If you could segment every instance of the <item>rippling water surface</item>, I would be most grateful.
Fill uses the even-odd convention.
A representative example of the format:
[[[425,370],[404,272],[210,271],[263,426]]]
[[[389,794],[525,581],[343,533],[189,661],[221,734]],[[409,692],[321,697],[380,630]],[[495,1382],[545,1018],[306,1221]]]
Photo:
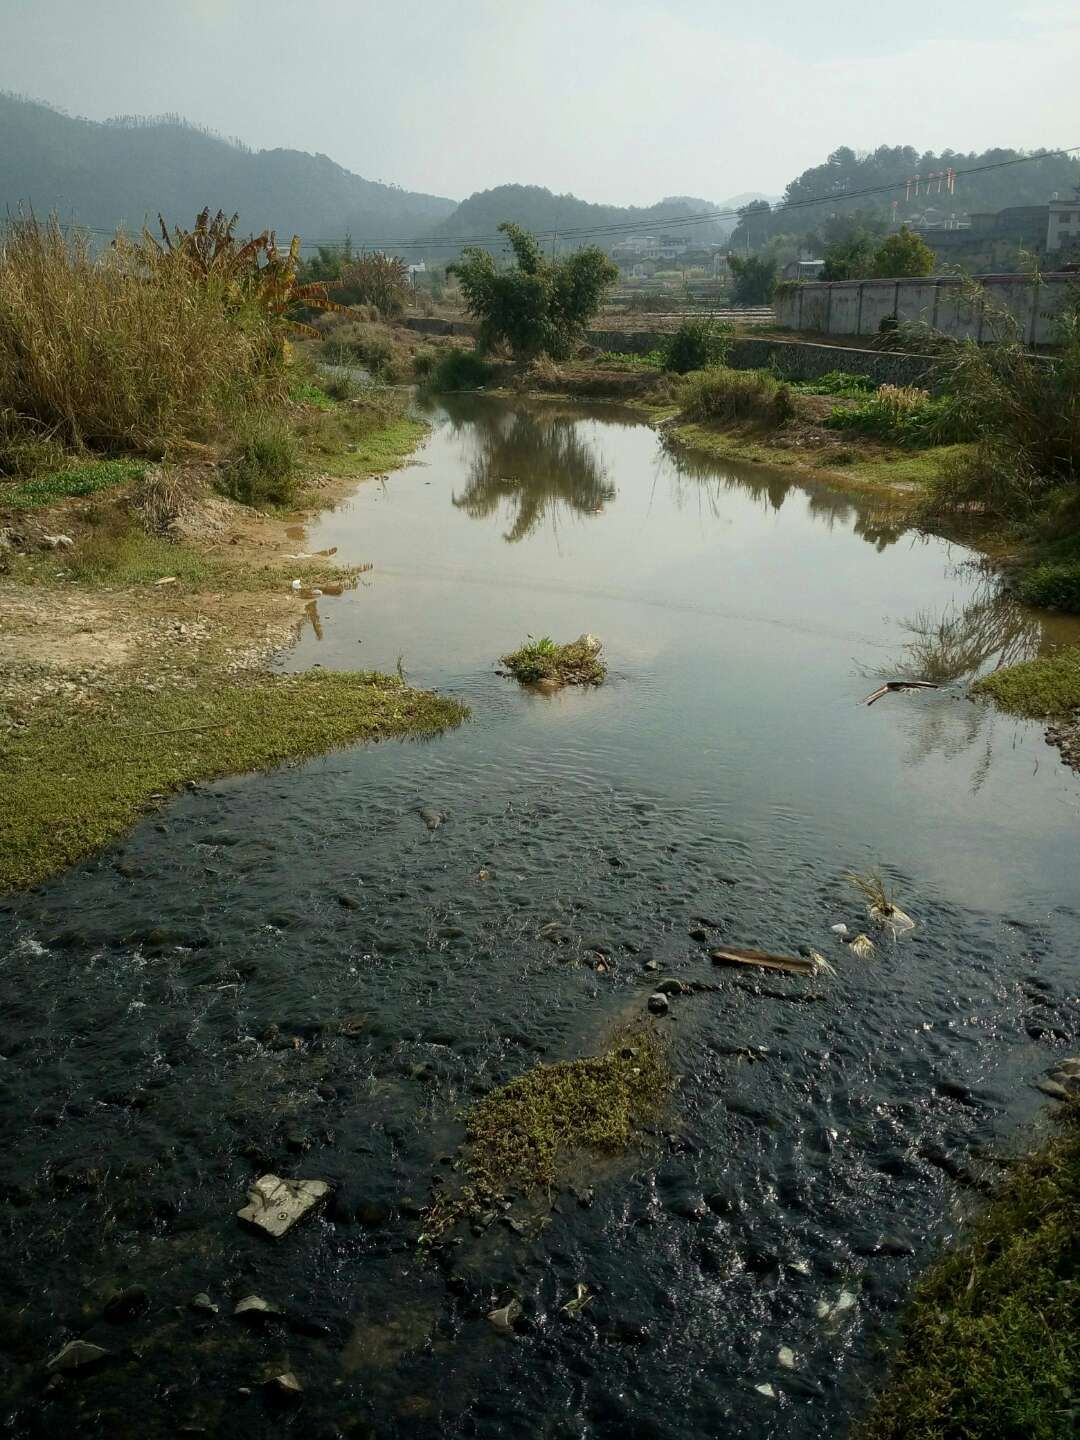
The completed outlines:
[[[308,529],[305,544],[372,567],[344,597],[323,600],[285,666],[393,668],[466,699],[474,718],[456,733],[422,744],[387,744],[186,794],[100,858],[8,903],[0,918],[3,987],[3,1423],[16,1436],[266,1433],[275,1424],[321,1436],[839,1437],[859,1411],[910,1277],[958,1227],[985,1155],[1024,1141],[1041,1108],[1029,1084],[1076,1035],[1077,831],[1080,788],[1033,726],[1003,718],[963,697],[974,672],[1075,636],[1075,630],[1000,600],[963,549],[899,533],[886,514],[762,469],[667,458],[649,427],[614,409],[477,398],[448,401],[413,466],[375,482]],[[680,1084],[662,1123],[624,1163],[575,1163],[541,1230],[496,1224],[434,1261],[416,1256],[417,1215],[460,1140],[468,1102],[538,1062],[593,1053],[646,1004],[654,959],[665,973],[721,987],[675,1000],[665,1027]],[[531,632],[569,640],[586,629],[604,638],[611,677],[601,690],[534,695],[496,674],[496,658]],[[329,1180],[332,1204],[274,1246],[235,1221],[247,1184],[265,1170]],[[829,930],[868,924],[844,872],[880,868],[918,927],[859,960]],[[813,981],[717,971],[700,933],[738,945],[825,950],[838,974]],[[46,1388],[43,1361],[74,1336],[114,1352],[101,1371]],[[882,675],[933,673],[944,688],[857,705]],[[261,1382],[289,1368],[305,1387],[299,1406],[275,1416]],[[284,1313],[257,1330],[232,1319],[233,1304],[255,1291]],[[482,1317],[513,1295],[523,1301],[523,1333],[508,1339]],[[595,1297],[576,1320],[559,1310],[581,1282]],[[106,1302],[126,1290],[132,1319],[106,1319]],[[188,1308],[205,1290],[219,1314]],[[430,831],[420,808],[448,817]]]

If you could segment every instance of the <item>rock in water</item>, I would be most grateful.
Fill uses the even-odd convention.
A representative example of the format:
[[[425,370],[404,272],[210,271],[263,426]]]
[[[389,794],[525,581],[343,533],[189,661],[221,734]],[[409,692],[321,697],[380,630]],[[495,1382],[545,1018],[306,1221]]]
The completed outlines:
[[[328,1195],[330,1186],[319,1180],[285,1180],[271,1173],[259,1178],[248,1191],[249,1203],[237,1212],[239,1218],[278,1239]]]
[[[249,1294],[238,1301],[233,1310],[234,1317],[259,1322],[279,1317],[283,1314],[279,1308],[257,1295]]]
[[[299,1398],[303,1390],[303,1386],[294,1373],[290,1371],[285,1371],[273,1376],[267,1383],[268,1387],[275,1396],[281,1400],[289,1401]]]
[[[429,830],[433,831],[438,828],[448,817],[447,813],[430,807],[421,807],[417,812]]]
[[[653,1013],[659,1015],[667,1014],[670,1008],[669,1000],[665,994],[656,992],[649,996],[648,1005],[648,1009]]]
[[[52,1372],[67,1372],[85,1369],[100,1363],[109,1357],[112,1352],[100,1346],[81,1340],[73,1340],[64,1345],[61,1350],[48,1361],[46,1368]]]

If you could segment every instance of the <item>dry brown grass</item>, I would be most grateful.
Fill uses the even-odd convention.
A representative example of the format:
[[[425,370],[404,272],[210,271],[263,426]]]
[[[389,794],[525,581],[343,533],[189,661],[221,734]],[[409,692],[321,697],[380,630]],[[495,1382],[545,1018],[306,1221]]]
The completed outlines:
[[[47,434],[65,445],[162,455],[184,438],[204,435],[223,414],[284,387],[283,368],[275,358],[279,350],[266,317],[226,303],[218,285],[118,239],[102,256],[95,256],[85,236],[65,234],[57,222],[28,219],[11,223],[0,241],[0,411],[15,415],[28,434]]]

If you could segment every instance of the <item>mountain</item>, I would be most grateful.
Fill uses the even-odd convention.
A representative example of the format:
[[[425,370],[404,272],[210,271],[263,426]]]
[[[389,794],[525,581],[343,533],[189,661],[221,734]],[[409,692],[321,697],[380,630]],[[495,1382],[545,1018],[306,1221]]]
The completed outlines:
[[[202,206],[239,213],[241,233],[274,227],[286,239],[296,232],[306,239],[339,238],[350,232],[359,239],[408,237],[425,233],[455,210],[455,201],[362,179],[323,155],[285,149],[255,151],[172,116],[151,120],[127,118],[103,122],[72,118],[43,103],[0,93],[0,214],[31,206],[41,217],[55,211],[62,218],[111,232],[120,222],[135,230],[161,212],[170,223],[190,224]]]
[[[473,194],[431,230],[430,254],[443,258],[474,237],[485,239],[493,235],[501,221],[513,221],[534,232],[570,232],[564,242],[569,248],[596,242],[606,246],[618,242],[618,234],[605,233],[603,227],[631,224],[644,225],[681,218],[717,208],[711,201],[692,197],[667,198],[649,207],[623,207],[586,202],[571,194],[558,195],[542,187],[507,184]],[[725,222],[696,223],[691,233],[705,243],[719,243],[732,226]],[[487,248],[501,248],[495,242]]]

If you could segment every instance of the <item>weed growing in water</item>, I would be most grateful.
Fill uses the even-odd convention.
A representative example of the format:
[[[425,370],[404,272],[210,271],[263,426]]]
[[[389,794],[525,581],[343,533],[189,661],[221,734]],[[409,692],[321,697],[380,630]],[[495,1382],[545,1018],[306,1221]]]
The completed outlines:
[[[606,676],[606,666],[600,658],[602,646],[593,636],[583,635],[573,642],[559,645],[546,635],[536,640],[531,639],[517,650],[500,658],[514,677],[523,683],[535,683],[539,681],[556,681],[561,684],[600,684]]]
[[[1080,709],[1080,647],[1075,646],[1062,649],[1046,657],[1025,661],[993,672],[977,681],[972,687],[972,694],[989,697],[1002,709],[1013,714],[1035,719],[1068,715]]]
[[[599,1057],[540,1065],[483,1098],[469,1111],[462,1165],[466,1184],[456,1193],[439,1194],[427,1215],[422,1243],[439,1239],[461,1219],[484,1208],[510,1188],[530,1190],[554,1185],[567,1159],[580,1149],[615,1155],[630,1146],[635,1128],[658,1114],[674,1082],[660,1039],[652,1028],[645,1027],[629,1032],[621,1041]]]

